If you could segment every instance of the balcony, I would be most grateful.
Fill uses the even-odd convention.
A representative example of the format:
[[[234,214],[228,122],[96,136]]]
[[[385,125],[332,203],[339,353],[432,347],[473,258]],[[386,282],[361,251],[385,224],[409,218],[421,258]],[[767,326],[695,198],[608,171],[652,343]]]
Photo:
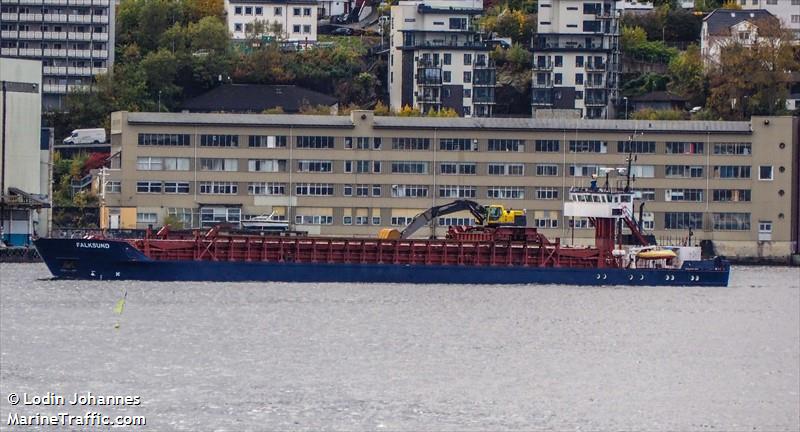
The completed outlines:
[[[437,41],[423,41],[415,42],[409,45],[403,45],[401,49],[436,49],[440,48],[459,49],[484,50],[488,51],[491,48],[487,44],[482,42],[464,41],[465,42],[435,40]]]
[[[93,33],[92,36],[92,40],[95,41],[108,41],[108,33]]]
[[[46,5],[50,5],[65,6],[68,4],[67,0],[43,0],[43,4]]]
[[[604,85],[603,80],[594,80],[596,81],[589,80],[585,80],[584,83],[585,88],[591,88],[600,89],[605,88],[605,83]]]
[[[86,32],[69,32],[68,35],[68,39],[71,41],[90,41],[92,38],[92,33]]]
[[[40,31],[19,31],[18,34],[17,38],[20,39],[26,39],[41,40],[43,35],[44,34]]]
[[[109,6],[109,0],[93,0],[92,3],[93,6]]]
[[[43,15],[39,13],[19,13],[18,16],[17,21],[22,22],[38,22],[42,21]]]
[[[70,57],[89,58],[92,56],[92,50],[86,49],[72,49],[67,51],[67,55]]]
[[[67,32],[51,32],[47,31],[49,32],[43,32],[43,38],[49,40],[66,40],[67,36]]]
[[[17,3],[21,5],[39,5],[43,4],[43,0],[15,0],[9,3]],[[4,0],[4,3],[6,3],[6,0]]]
[[[74,6],[91,6],[92,2],[91,0],[69,0],[69,5]]]
[[[65,84],[43,84],[42,89],[43,93],[53,93],[64,94],[68,92],[91,89],[88,85],[76,84],[67,85]]]
[[[7,56],[17,56],[18,54],[18,49],[16,48],[0,48],[0,55]]]
[[[46,75],[53,75],[57,76],[66,75],[67,71],[67,67],[59,66],[44,66],[43,69],[43,74]]]
[[[109,20],[107,15],[92,15],[92,23],[99,23],[106,24],[110,21]]]
[[[585,98],[583,103],[587,106],[606,106],[607,102],[606,98]]]
[[[65,49],[52,49],[48,48],[43,50],[43,56],[46,57],[66,57],[67,55],[67,50]]]
[[[97,58],[106,59],[108,56],[108,51],[104,50],[92,50],[91,53],[91,57],[93,58]]]
[[[67,70],[67,75],[76,76],[92,76],[92,71],[90,67],[68,67]]]
[[[550,79],[546,79],[548,80],[534,80],[532,84],[533,89],[534,88],[552,88],[554,85],[552,80]]]
[[[52,23],[66,23],[68,20],[68,16],[65,14],[48,14],[44,15],[44,21]]]
[[[68,15],[68,22],[73,23],[87,23],[87,24],[92,22],[92,15]]]
[[[605,63],[601,63],[587,62],[585,65],[585,69],[588,71],[605,71],[606,67]]]
[[[490,59],[489,60],[477,62],[477,60],[474,64],[474,69],[495,69],[496,67],[494,60]]]
[[[17,20],[17,14],[15,13],[2,13],[1,15],[0,13],[0,18],[4,21],[11,21],[16,22]]]
[[[534,64],[532,68],[534,72],[535,71],[541,71],[545,72],[554,70],[553,69],[553,63],[551,62],[545,62],[547,63],[539,64]]]
[[[16,39],[17,37],[17,31],[13,30],[2,30],[4,31],[0,31],[0,36],[4,39]]]
[[[18,56],[29,57],[40,57],[42,54],[42,50],[39,48],[18,48]]]

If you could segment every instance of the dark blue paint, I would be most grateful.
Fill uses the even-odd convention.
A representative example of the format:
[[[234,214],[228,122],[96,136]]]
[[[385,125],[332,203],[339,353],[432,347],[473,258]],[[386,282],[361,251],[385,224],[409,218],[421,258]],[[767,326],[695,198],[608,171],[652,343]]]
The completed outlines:
[[[127,243],[120,241],[68,239],[38,239],[34,244],[55,277],[82,279],[124,279],[166,281],[250,281],[426,283],[461,284],[568,284],[572,285],[727,286],[730,266],[722,260],[717,262],[720,269],[715,269],[713,261],[687,262],[681,270],[649,269],[590,269],[490,266],[363,264],[295,263],[291,262],[277,263],[230,261],[153,261]],[[79,244],[108,245],[108,248],[78,248]]]

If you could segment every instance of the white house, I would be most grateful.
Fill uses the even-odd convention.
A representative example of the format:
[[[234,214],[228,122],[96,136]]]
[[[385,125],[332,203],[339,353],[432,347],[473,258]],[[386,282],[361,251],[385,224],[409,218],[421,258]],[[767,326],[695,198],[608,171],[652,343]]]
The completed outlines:
[[[745,10],[717,9],[704,18],[701,33],[701,55],[705,64],[718,62],[721,50],[726,46],[736,43],[749,47],[759,39],[758,25],[766,21],[778,19],[767,10]]]
[[[311,0],[226,0],[225,4],[229,31],[233,39],[244,40],[253,32],[253,27],[256,22],[263,23],[265,29],[261,36],[273,36],[283,41],[312,44],[316,43],[317,33],[318,1]],[[277,34],[272,31],[277,30]]]

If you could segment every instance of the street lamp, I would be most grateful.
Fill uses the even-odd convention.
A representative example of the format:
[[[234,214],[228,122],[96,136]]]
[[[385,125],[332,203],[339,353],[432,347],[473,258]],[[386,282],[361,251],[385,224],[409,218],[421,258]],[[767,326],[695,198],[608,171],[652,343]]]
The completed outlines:
[[[628,117],[628,97],[623,97],[625,104],[625,118],[627,121]]]

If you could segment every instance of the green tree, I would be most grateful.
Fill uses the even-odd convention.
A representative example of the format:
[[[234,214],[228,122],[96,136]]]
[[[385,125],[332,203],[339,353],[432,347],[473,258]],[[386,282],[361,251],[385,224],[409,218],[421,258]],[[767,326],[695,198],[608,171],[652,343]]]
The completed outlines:
[[[693,44],[688,47],[686,51],[677,56],[669,63],[668,72],[669,81],[668,89],[673,92],[689,99],[691,106],[703,106],[706,97],[705,78],[703,71],[703,66],[699,47]]]

